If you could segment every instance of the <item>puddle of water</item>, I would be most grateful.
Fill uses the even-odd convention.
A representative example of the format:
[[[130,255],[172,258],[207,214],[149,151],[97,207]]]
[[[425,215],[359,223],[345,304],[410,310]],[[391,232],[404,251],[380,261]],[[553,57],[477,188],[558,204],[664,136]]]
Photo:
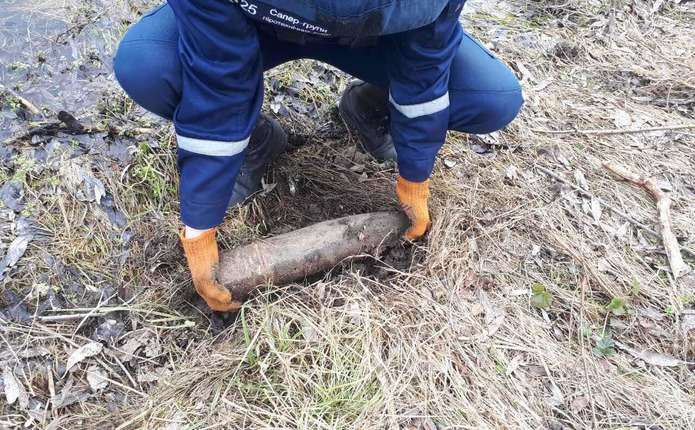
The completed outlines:
[[[45,108],[53,112],[64,110],[77,114],[91,110],[105,89],[116,86],[111,78],[112,56],[121,34],[137,13],[137,9],[131,7],[130,2],[114,1],[92,1],[82,2],[69,0],[58,2],[51,0],[0,0],[0,83],[7,87],[12,88],[39,108]],[[0,141],[13,133],[12,127],[17,127],[17,119],[11,107],[6,105],[0,115]]]

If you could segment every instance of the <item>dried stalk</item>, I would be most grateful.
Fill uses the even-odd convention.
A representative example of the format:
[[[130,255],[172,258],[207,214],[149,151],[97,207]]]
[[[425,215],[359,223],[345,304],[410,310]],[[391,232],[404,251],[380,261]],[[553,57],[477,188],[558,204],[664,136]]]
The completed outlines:
[[[589,129],[583,130],[579,129],[567,130],[532,129],[533,132],[538,133],[556,135],[578,134],[589,135],[610,135],[631,134],[635,134],[662,131],[673,131],[695,129],[695,124],[683,124],[679,125],[652,127],[624,129]]]
[[[610,171],[624,180],[641,187],[647,191],[656,202],[659,216],[659,223],[661,227],[661,232],[662,240],[670,265],[673,276],[677,279],[689,273],[690,269],[685,263],[682,258],[679,245],[676,237],[672,230],[672,226],[670,212],[670,205],[671,201],[669,195],[660,189],[654,177],[645,177],[634,173],[623,167],[607,162],[602,165]]]
[[[661,235],[653,229],[637,220],[623,211],[611,205],[602,199],[574,184],[552,171],[541,166],[536,166],[537,169],[566,185],[567,185],[586,197],[597,200],[602,206],[610,210],[617,215],[656,238],[661,238]],[[695,257],[695,251],[683,246],[682,245],[681,250],[694,257]]]

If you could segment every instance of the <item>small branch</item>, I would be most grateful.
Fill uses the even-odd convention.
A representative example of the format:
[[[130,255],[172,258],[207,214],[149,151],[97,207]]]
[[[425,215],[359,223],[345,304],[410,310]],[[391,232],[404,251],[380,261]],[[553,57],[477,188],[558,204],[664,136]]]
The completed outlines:
[[[68,40],[71,36],[74,37],[84,30],[86,26],[93,24],[101,18],[108,10],[104,10],[97,14],[86,22],[78,23],[70,27],[61,33],[55,36],[54,43],[63,45],[67,43]]]
[[[18,101],[28,110],[35,115],[42,115],[41,111],[31,102],[13,90],[4,86],[4,85],[0,84],[0,91],[6,92]]]
[[[635,134],[659,131],[675,131],[680,130],[695,129],[695,124],[689,125],[680,125],[666,126],[642,128],[622,129],[590,129],[582,130],[578,129],[574,130],[558,130],[536,129],[532,129],[531,131],[544,134],[561,135],[573,134],[594,135],[607,135],[630,134]]]
[[[127,377],[131,384],[134,388],[139,388],[138,385],[135,380],[127,369],[123,364],[119,358],[118,358],[115,354],[110,356],[116,361],[117,365],[118,364],[122,371]]]
[[[672,226],[670,212],[670,205],[671,201],[669,195],[660,189],[655,178],[641,176],[632,172],[621,166],[606,162],[602,165],[614,174],[623,179],[646,190],[652,197],[656,201],[661,229],[662,240],[670,265],[673,276],[677,279],[689,273],[690,269],[685,263],[682,258],[679,245],[676,237],[672,230]]]
[[[593,399],[593,395],[587,363],[585,341],[585,336],[581,334],[581,330],[579,330],[578,336],[581,347],[580,351],[581,351],[582,364],[585,378],[587,394]],[[579,326],[580,328],[586,323],[584,313],[586,306],[586,290],[590,288],[588,278],[584,274],[579,281],[579,285],[581,288],[580,304],[579,309]],[[595,405],[594,402],[590,402],[592,413],[592,427],[596,428],[598,423]]]
[[[51,136],[60,133],[58,132],[72,135],[82,135],[106,132],[118,135],[125,135],[146,134],[153,133],[156,129],[141,127],[127,128],[110,124],[106,126],[91,124],[82,124],[69,114],[63,112],[59,112],[59,121],[38,122],[24,132],[13,137],[10,137],[1,143],[7,147],[22,141],[31,139],[34,135],[45,136]]]
[[[52,136],[60,132],[73,135],[81,135],[90,134],[109,131],[109,129],[105,127],[92,126],[77,128],[73,128],[59,121],[52,121],[39,123],[29,129],[25,132],[9,138],[2,142],[4,145],[9,146],[25,140],[29,140],[36,135],[43,135]]]
[[[70,314],[66,315],[44,316],[36,316],[35,319],[42,322],[58,322],[67,321],[80,320],[88,318],[102,317],[108,314],[106,313],[94,313],[90,314]]]
[[[617,215],[656,238],[661,239],[661,235],[655,230],[644,224],[617,208],[609,204],[600,198],[570,182],[561,176],[541,166],[536,166],[537,169],[564,184],[569,186],[579,193],[591,199],[595,199],[604,207],[610,210]],[[680,249],[695,258],[695,250],[692,250],[686,247],[682,247]]]

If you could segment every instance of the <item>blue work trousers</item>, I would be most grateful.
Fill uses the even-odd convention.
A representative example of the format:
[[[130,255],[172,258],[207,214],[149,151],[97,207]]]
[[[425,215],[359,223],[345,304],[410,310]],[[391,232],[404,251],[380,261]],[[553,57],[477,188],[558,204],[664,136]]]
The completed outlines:
[[[170,7],[166,4],[155,9],[130,28],[121,42],[114,61],[115,74],[121,85],[131,98],[146,109],[167,119],[171,119],[178,104],[182,93],[182,75],[177,46],[179,35],[175,17]],[[523,102],[522,92],[518,81],[510,69],[472,37],[465,33],[460,48],[452,64],[449,86],[450,108],[449,129],[470,133],[483,134],[501,129],[516,117]],[[386,56],[378,39],[373,46],[357,47],[320,43],[297,44],[281,40],[272,31],[258,31],[264,70],[269,70],[283,63],[298,59],[314,59],[334,66],[350,75],[388,90],[389,83],[384,62]]]

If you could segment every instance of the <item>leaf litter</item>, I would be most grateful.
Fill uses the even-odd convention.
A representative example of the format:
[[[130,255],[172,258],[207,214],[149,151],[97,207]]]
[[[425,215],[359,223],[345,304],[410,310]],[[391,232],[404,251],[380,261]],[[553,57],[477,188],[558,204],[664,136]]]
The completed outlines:
[[[29,404],[29,397],[27,391],[15,376],[12,370],[9,366],[5,366],[3,370],[3,382],[5,395],[7,402],[11,405],[18,401],[19,401],[19,405],[22,409],[26,409]]]
[[[68,358],[65,371],[67,372],[71,370],[74,366],[86,359],[97,355],[102,352],[103,348],[103,344],[99,342],[90,342],[78,348],[72,352]]]
[[[86,375],[86,378],[92,391],[95,393],[108,387],[109,383],[106,372],[96,365],[93,365],[88,368]]]
[[[408,413],[430,416],[439,428],[514,426],[585,428],[640,417],[665,428],[686,428],[693,421],[692,396],[684,389],[693,383],[683,336],[694,335],[688,292],[658,275],[665,262],[658,241],[570,187],[561,188],[562,201],[552,200],[553,185],[535,172],[541,164],[654,229],[653,206],[637,191],[597,174],[601,160],[615,159],[668,178],[673,195],[674,224],[682,244],[692,247],[692,138],[683,133],[593,136],[575,132],[553,136],[533,130],[573,130],[677,124],[693,118],[691,89],[692,27],[684,18],[693,2],[666,3],[652,14],[652,3],[639,0],[626,9],[604,3],[575,0],[561,4],[549,2],[483,4],[467,1],[467,29],[506,60],[522,78],[528,102],[518,120],[492,138],[451,133],[441,159],[456,160],[453,168],[438,162],[433,180],[433,230],[405,265],[380,278],[336,270],[319,280],[259,293],[247,307],[247,329],[257,348],[255,363],[239,363],[247,348],[233,318],[225,331],[211,335],[202,316],[196,328],[178,328],[167,319],[197,315],[186,303],[193,297],[176,242],[176,194],[159,183],[176,183],[171,130],[129,103],[109,79],[110,46],[99,46],[100,40],[117,41],[122,22],[134,22],[153,2],[116,3],[103,15],[91,15],[96,5],[89,1],[69,11],[86,15],[54,22],[66,9],[58,7],[43,15],[18,14],[17,25],[46,15],[51,23],[31,27],[42,35],[0,66],[16,90],[47,113],[70,108],[76,118],[92,117],[123,129],[85,136],[37,135],[13,148],[0,147],[0,174],[25,174],[23,210],[34,223],[35,253],[26,251],[3,282],[16,296],[2,296],[3,335],[12,342],[24,338],[34,316],[69,314],[72,307],[88,309],[89,292],[119,292],[114,301],[136,297],[135,308],[116,317],[119,322],[98,339],[108,345],[99,360],[113,367],[115,384],[105,385],[95,356],[84,358],[67,373],[56,364],[52,413],[61,426],[101,428],[128,422],[135,427],[155,427],[163,422],[241,423],[291,428],[298,426],[388,428],[392,418],[401,424],[430,425],[427,418],[409,419]],[[366,159],[343,158],[354,142],[334,114],[335,97],[348,80],[341,72],[310,62],[299,62],[268,72],[267,99],[289,133],[294,152],[280,158],[265,179],[267,193],[229,215],[221,234],[227,247],[347,212],[392,209],[392,170]],[[51,352],[19,359],[45,368],[45,362],[66,363],[67,350],[87,343],[105,319],[53,323],[33,341]],[[24,113],[16,114],[0,96],[0,140],[30,126]],[[3,204],[0,247],[4,252],[20,234],[16,211]],[[613,344],[603,340],[604,357],[592,355],[595,340],[580,342],[580,325],[600,334],[607,323]],[[79,65],[85,40],[102,61],[65,70],[66,59]],[[528,285],[542,284],[553,302],[538,311]],[[88,22],[84,29],[70,29],[66,48],[41,45],[71,27],[73,22]],[[21,427],[33,416],[15,403],[2,411]],[[48,180],[64,163],[75,166],[75,183]],[[614,297],[630,297],[626,315],[617,315],[605,306]],[[483,299],[468,273],[494,280]],[[48,403],[44,386],[26,385],[32,402]],[[380,363],[392,384],[374,384],[371,363]],[[132,251],[124,257],[120,231],[133,228]],[[298,325],[314,327],[310,342],[295,336]],[[138,385],[149,397],[141,403],[126,388]],[[46,61],[39,66],[29,53],[44,46]],[[48,286],[48,295],[27,295],[36,284]],[[490,333],[485,342],[476,343],[465,333]],[[144,160],[138,143],[147,141],[154,149]],[[14,36],[3,47],[29,43]],[[362,306],[346,316],[345,302]],[[8,65],[21,62],[28,68],[13,72]],[[638,279],[641,291],[631,296],[633,279]],[[317,386],[332,395],[317,400]],[[664,37],[649,38],[649,31],[662,32]],[[44,307],[34,307],[35,297],[45,301]],[[660,52],[659,61],[650,61],[651,52]],[[19,365],[14,375],[25,384]]]

